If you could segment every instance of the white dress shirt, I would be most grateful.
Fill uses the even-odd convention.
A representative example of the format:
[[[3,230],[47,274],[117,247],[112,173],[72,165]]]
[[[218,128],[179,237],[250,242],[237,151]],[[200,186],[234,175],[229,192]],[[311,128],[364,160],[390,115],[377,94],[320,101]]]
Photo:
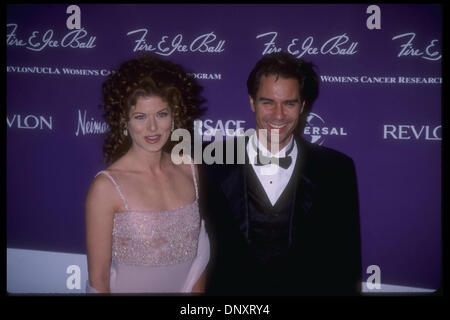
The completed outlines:
[[[263,145],[259,143],[256,133],[250,137],[246,147],[247,153],[249,157],[249,161],[260,182],[264,189],[273,207],[282,194],[290,179],[294,169],[299,150],[292,136],[288,144],[276,154],[272,155]],[[276,164],[270,164],[257,166],[254,164],[257,153],[254,146],[258,146],[264,156],[279,157],[284,157],[287,151],[294,142],[294,145],[290,155],[292,159],[290,166],[286,169],[282,168]]]

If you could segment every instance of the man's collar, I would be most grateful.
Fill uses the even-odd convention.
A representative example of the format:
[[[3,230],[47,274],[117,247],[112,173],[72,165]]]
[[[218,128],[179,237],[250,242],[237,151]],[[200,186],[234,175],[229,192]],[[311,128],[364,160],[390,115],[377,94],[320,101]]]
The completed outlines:
[[[290,140],[279,152],[273,155],[259,140],[256,132],[250,137],[249,142],[249,146],[252,151],[254,151],[254,155],[256,155],[258,149],[261,151],[264,156],[277,157],[284,157],[286,153],[286,151],[290,149],[294,142],[294,138],[291,134]],[[254,145],[257,149],[255,150]]]

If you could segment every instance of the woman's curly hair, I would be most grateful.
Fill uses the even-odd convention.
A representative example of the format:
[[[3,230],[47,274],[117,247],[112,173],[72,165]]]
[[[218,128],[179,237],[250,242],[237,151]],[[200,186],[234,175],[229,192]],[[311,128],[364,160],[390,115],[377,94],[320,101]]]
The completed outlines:
[[[109,76],[102,86],[103,92],[104,112],[103,116],[109,127],[105,138],[103,151],[106,163],[112,163],[125,154],[131,146],[132,141],[129,135],[125,136],[123,132],[129,119],[129,113],[131,106],[135,105],[139,97],[157,96],[168,102],[174,121],[174,129],[181,128],[189,130],[192,136],[193,130],[193,121],[205,111],[200,106],[205,101],[200,95],[202,88],[198,85],[193,77],[187,74],[181,66],[166,60],[161,59],[151,55],[147,55],[140,57],[123,62],[117,71]],[[169,139],[163,150],[170,152],[175,143]]]

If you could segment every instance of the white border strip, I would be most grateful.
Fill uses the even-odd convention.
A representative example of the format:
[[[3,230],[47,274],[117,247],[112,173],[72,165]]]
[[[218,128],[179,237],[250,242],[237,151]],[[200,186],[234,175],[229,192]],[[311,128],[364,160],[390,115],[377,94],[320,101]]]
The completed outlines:
[[[75,294],[85,293],[85,286],[87,279],[87,264],[86,255],[82,254],[71,254],[65,253],[7,248],[7,292],[12,293],[77,293]],[[435,289],[422,288],[387,284],[381,284],[379,289],[369,289],[366,282],[362,282],[362,293],[372,294],[377,293],[432,293],[436,291]]]

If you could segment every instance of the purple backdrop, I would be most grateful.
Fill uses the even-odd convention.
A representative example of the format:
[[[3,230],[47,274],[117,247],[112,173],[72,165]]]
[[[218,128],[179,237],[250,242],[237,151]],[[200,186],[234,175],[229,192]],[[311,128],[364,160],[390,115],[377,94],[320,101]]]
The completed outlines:
[[[100,108],[102,81],[123,61],[146,51],[153,52],[185,66],[203,86],[208,109],[203,121],[202,131],[227,125],[230,129],[255,127],[246,92],[246,79],[255,62],[265,53],[281,49],[314,62],[322,79],[320,95],[313,109],[305,135],[309,140],[345,152],[355,160],[359,185],[362,241],[363,275],[368,265],[380,265],[383,283],[438,289],[441,278],[441,65],[442,21],[440,5],[379,5],[380,28],[370,29],[373,14],[365,5],[97,5],[81,4],[80,9],[80,29],[69,29],[66,23],[73,13],[65,13],[69,5],[7,5],[7,247],[78,253],[85,253],[84,232],[84,202],[88,187],[95,174],[104,167],[101,151],[105,126]]]

